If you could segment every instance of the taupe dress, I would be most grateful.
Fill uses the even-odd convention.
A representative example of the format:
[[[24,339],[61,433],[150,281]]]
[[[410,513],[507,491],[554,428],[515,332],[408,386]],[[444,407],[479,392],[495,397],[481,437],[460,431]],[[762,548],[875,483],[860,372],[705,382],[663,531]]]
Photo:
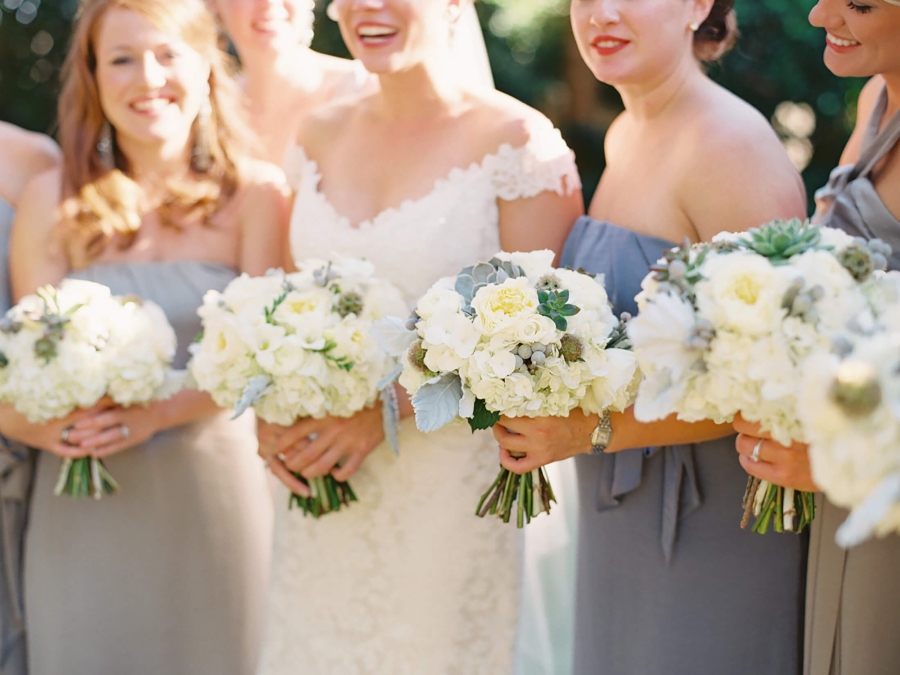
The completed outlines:
[[[805,675],[899,675],[900,665],[900,537],[892,535],[884,539],[872,540],[849,550],[840,549],[834,542],[835,531],[849,514],[818,495],[817,514],[811,533],[807,588]],[[856,236],[882,239],[894,248],[888,266],[900,270],[900,222],[885,206],[870,180],[871,171],[900,140],[900,115],[894,116],[879,134],[887,103],[886,91],[882,91],[867,127],[857,165],[839,167],[833,172],[828,185],[816,194],[823,215],[820,224],[842,229]]]
[[[109,458],[106,465],[122,487],[119,493],[99,501],[52,496],[60,459],[41,452],[33,495],[26,554],[26,605],[29,624],[28,643],[33,675],[251,675],[256,665],[270,545],[271,505],[263,465],[257,456],[253,419],[249,414],[231,423],[226,411],[212,417],[158,433],[150,441]],[[201,328],[196,312],[207,289],[222,289],[236,274],[225,266],[188,261],[93,266],[72,276],[109,285],[114,294],[132,294],[155,301],[164,309],[178,336],[177,368],[186,365],[187,347]]]
[[[28,672],[27,665],[23,596],[22,592],[23,580],[22,558],[27,517],[27,505],[35,468],[36,452],[10,440],[0,437],[0,548],[0,656],[0,675],[24,675]],[[11,306],[8,268],[8,241],[14,210],[4,201],[0,199],[0,316]]]

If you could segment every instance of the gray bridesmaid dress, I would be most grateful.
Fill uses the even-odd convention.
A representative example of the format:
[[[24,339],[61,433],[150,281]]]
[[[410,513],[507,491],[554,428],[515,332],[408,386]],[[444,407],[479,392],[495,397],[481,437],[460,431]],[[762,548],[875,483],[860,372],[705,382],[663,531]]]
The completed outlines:
[[[262,462],[256,455],[254,420],[249,414],[231,423],[225,410],[215,416],[158,433],[142,445],[109,457],[106,465],[120,484],[120,492],[99,501],[53,496],[60,460],[49,453],[41,453],[34,487],[26,552],[26,605],[29,624],[28,645],[33,675],[251,675],[256,667],[270,544],[271,504]],[[207,289],[222,289],[236,274],[225,266],[192,261],[97,265],[70,275],[108,285],[115,294],[134,294],[160,304],[178,334],[177,367],[185,367],[188,346],[201,328],[196,312]]]
[[[0,656],[0,675],[27,675],[27,667],[23,593],[23,553],[28,501],[34,473],[37,452],[0,436],[0,548]],[[0,199],[0,316],[8,310],[11,305],[8,263],[8,243],[14,210],[4,201]]]
[[[741,501],[748,477],[739,464],[732,437],[699,444],[629,450],[608,455],[576,457],[580,507],[578,533],[574,675],[796,675],[800,672],[803,595],[807,536],[771,533],[761,536],[740,528]],[[577,222],[562,253],[562,264],[603,274],[615,312],[637,312],[634,298],[649,267],[673,243],[585,217]]]
[[[900,537],[891,535],[883,539],[871,540],[849,550],[839,549],[834,540],[836,530],[849,513],[817,495],[817,517],[813,524],[810,544],[807,595],[804,675],[897,675],[900,671],[900,551]],[[894,248],[888,265],[892,269],[900,269],[900,220],[889,211],[877,193],[870,179],[871,171],[900,141],[900,113],[891,119],[879,134],[887,104],[886,90],[882,92],[866,128],[858,163],[835,169],[827,186],[817,192],[816,197],[824,216],[818,220],[821,225],[843,229],[854,236],[882,239]]]

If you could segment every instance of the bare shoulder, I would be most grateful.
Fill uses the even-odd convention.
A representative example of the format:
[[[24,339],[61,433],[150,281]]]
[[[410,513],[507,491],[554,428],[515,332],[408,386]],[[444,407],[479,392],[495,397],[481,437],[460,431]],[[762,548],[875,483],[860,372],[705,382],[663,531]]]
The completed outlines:
[[[516,148],[526,145],[536,132],[552,129],[551,121],[539,111],[499,91],[491,91],[484,93],[472,94],[471,103],[475,112],[474,118],[480,132],[477,136],[480,140],[482,154],[488,154],[494,152],[503,145],[509,145]]]
[[[304,118],[299,127],[296,141],[304,150],[308,156],[314,158],[318,156],[331,145],[332,141],[338,138],[358,112],[360,105],[364,103],[367,97],[357,96],[340,99],[321,106],[317,108]]]
[[[5,122],[0,122],[0,148],[5,161],[0,164],[0,196],[14,205],[18,204],[23,188],[35,175],[59,164],[61,160],[60,149],[51,138],[43,134],[27,131]]]
[[[802,179],[784,149],[779,138],[766,119],[747,103],[717,86],[707,105],[693,117],[676,143],[677,163],[681,167],[682,187],[680,192],[684,210],[703,239],[721,229],[746,229],[776,218],[805,217],[806,197]]]
[[[238,167],[238,173],[240,182],[239,189],[243,192],[264,192],[273,191],[277,192],[285,190],[289,191],[284,171],[279,167],[269,162],[257,159],[247,158],[241,161]]]

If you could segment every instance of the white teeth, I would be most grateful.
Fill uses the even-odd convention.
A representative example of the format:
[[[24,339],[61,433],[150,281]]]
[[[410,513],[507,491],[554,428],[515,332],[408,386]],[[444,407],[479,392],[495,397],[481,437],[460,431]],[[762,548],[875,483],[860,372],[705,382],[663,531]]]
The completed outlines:
[[[169,104],[169,100],[162,98],[155,98],[151,99],[146,99],[132,103],[132,107],[139,112],[148,112],[161,110]]]
[[[602,41],[595,43],[597,47],[604,48],[614,48],[624,44],[620,41]]]
[[[842,39],[835,37],[831,35],[826,36],[828,42],[836,46],[843,47],[850,47],[855,46],[860,44],[859,41]]]
[[[372,26],[361,26],[356,30],[361,37],[383,37],[392,35],[396,33],[396,30],[388,27]]]

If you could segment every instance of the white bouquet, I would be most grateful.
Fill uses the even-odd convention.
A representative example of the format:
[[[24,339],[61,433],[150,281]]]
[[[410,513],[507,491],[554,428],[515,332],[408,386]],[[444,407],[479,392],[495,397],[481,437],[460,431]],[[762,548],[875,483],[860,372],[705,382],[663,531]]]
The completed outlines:
[[[395,326],[394,338],[386,340],[396,352],[402,352],[403,370],[399,380],[412,396],[418,429],[429,433],[459,418],[466,419],[473,430],[492,428],[502,415],[513,417],[567,416],[576,406],[588,413],[625,409],[632,402],[637,370],[634,356],[622,343],[624,333],[618,319],[613,315],[601,278],[552,267],[554,252],[545,250],[528,253],[498,253],[492,260],[466,268],[455,277],[440,280],[420,299],[406,327]],[[503,469],[476,509],[478,516],[497,515],[508,523],[517,500],[517,523],[519,527],[549,508],[554,496],[543,469],[519,476]]]
[[[386,403],[385,432],[396,451],[396,404],[389,381],[396,362],[384,352],[369,334],[373,320],[407,310],[399,291],[385,281],[375,278],[373,265],[360,259],[342,258],[332,262],[312,260],[301,263],[299,272],[288,274],[276,270],[263,277],[241,276],[230,283],[224,292],[208,291],[198,312],[203,322],[203,337],[191,347],[190,373],[198,388],[209,393],[219,406],[235,409],[235,417],[251,406],[261,420],[289,427],[301,418],[348,417],[374,404],[381,394]],[[297,506],[315,518],[357,500],[349,485],[328,476],[311,481],[309,499],[293,494],[288,506]]]
[[[844,357],[833,354],[819,356],[807,369],[799,411],[810,445],[810,458],[814,480],[833,503],[852,510],[847,520],[837,531],[836,540],[842,546],[853,546],[873,536],[881,536],[900,531],[900,331],[900,305],[895,305],[875,330],[838,345]]]
[[[86,281],[64,280],[58,288],[43,287],[36,294],[25,297],[8,312],[0,324],[0,400],[10,403],[32,423],[41,423],[64,417],[78,408],[89,408],[105,396],[121,406],[145,404],[172,395],[179,385],[170,365],[176,349],[176,336],[161,309],[152,302],[144,302],[134,297],[115,297],[106,286]],[[96,498],[116,490],[118,486],[100,459],[85,458],[63,461],[55,493],[79,496],[92,494]]]
[[[831,351],[832,339],[846,331],[847,323],[872,324],[879,282],[876,270],[886,267],[886,247],[882,242],[857,240],[838,230],[818,227],[797,221],[776,221],[742,234],[721,233],[710,243],[671,249],[644,280],[638,299],[640,314],[629,323],[628,332],[645,378],[641,384],[635,406],[637,420],[654,421],[676,413],[680,419],[691,422],[707,419],[729,423],[738,412],[785,445],[806,440],[797,411],[803,368],[809,357]],[[753,530],[764,533],[773,520],[776,531],[802,531],[814,516],[813,495],[783,488],[751,478],[745,496],[742,526],[746,526],[751,512],[757,517]]]

